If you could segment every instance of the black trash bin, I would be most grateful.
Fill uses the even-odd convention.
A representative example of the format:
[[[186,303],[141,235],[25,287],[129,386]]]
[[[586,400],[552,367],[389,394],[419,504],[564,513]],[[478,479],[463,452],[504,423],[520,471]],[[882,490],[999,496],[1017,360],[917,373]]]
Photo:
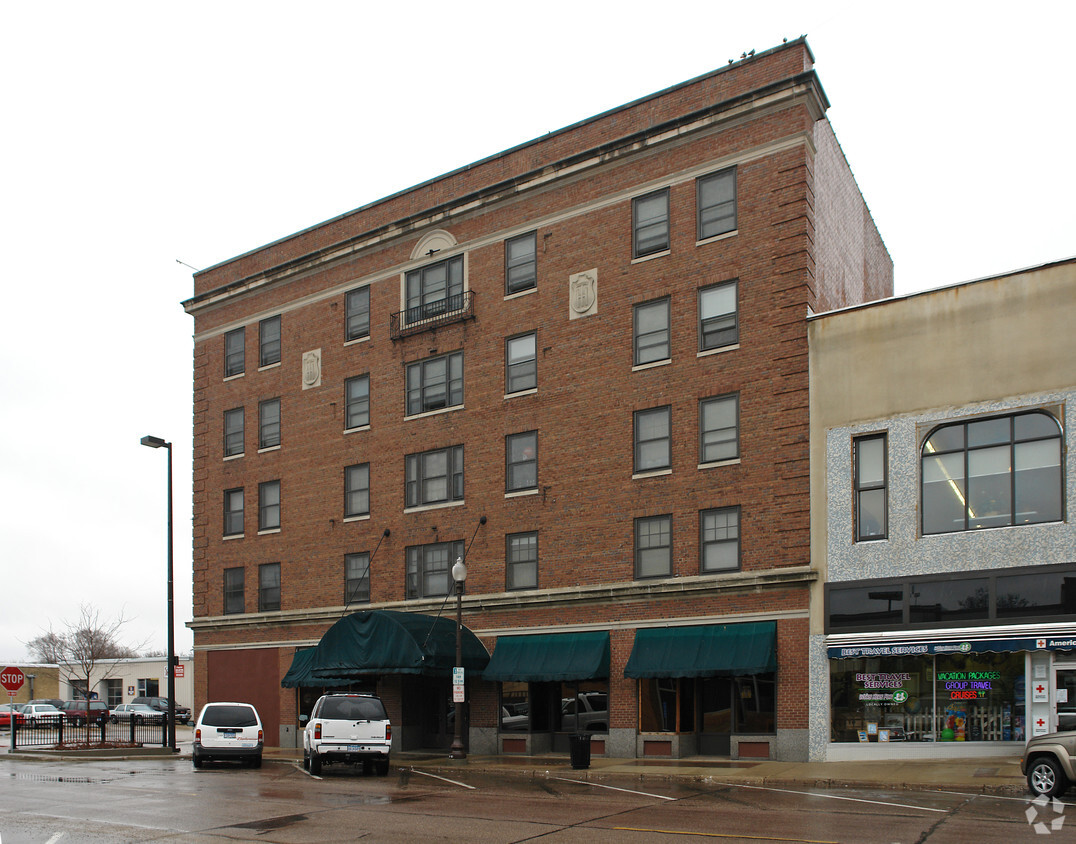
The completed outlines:
[[[590,767],[591,751],[591,735],[586,733],[574,733],[569,736],[570,755],[571,765],[573,769],[586,769]]]

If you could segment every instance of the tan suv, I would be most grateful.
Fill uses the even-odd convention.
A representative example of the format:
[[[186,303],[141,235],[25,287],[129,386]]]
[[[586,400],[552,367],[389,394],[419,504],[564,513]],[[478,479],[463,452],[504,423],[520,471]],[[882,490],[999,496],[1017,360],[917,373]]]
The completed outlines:
[[[1021,761],[1021,770],[1026,776],[1029,789],[1033,794],[1054,797],[1060,797],[1076,779],[1076,731],[1061,731],[1034,737],[1028,741]]]
[[[380,777],[388,774],[392,734],[388,716],[379,697],[362,694],[327,694],[318,699],[306,724],[303,735],[303,766],[314,775],[320,775],[323,764],[362,762],[364,774],[373,767]]]

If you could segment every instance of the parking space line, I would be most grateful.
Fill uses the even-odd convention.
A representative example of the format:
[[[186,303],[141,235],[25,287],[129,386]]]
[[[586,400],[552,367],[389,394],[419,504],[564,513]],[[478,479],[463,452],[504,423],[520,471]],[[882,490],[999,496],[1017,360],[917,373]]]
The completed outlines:
[[[917,806],[909,804],[905,804],[828,794],[750,785],[741,783],[721,782],[715,780],[714,783],[735,787],[793,794],[830,799],[864,803],[875,805],[929,812],[943,813],[947,814],[949,810]]]
[[[418,774],[436,779],[455,785],[472,790],[476,790],[476,787],[457,781],[412,768],[410,770],[413,774]]]
[[[557,777],[550,777],[552,779],[600,788],[605,788],[611,790],[672,801],[676,800],[677,798],[656,794],[615,787],[607,785],[569,778]]]
[[[645,828],[613,827],[614,831],[627,831],[676,835],[682,835],[703,837],[724,838],[739,840],[782,842],[790,842],[790,844],[840,844],[840,842],[808,839],[794,839],[766,836],[755,836],[739,834],[729,834],[702,832]]]

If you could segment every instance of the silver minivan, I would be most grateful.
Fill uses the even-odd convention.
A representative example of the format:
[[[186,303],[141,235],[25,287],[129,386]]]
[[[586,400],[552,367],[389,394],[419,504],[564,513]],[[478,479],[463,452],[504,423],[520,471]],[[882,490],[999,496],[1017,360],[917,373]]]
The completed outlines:
[[[262,723],[255,707],[251,703],[237,702],[214,702],[205,704],[194,725],[192,762],[195,768],[201,768],[204,761],[221,760],[237,760],[261,768],[264,737]]]

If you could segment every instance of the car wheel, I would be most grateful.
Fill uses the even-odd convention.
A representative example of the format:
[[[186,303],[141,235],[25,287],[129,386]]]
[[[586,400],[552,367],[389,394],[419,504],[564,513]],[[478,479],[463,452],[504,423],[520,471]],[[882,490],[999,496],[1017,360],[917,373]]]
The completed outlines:
[[[375,764],[377,776],[386,776],[389,772],[390,764],[388,759],[382,761],[378,760]]]
[[[193,768],[197,769],[201,768],[203,764],[202,756],[193,753],[192,758]]]
[[[319,756],[315,751],[310,751],[309,768],[311,774],[316,776],[321,774],[322,767],[322,763]]]
[[[262,768],[262,757],[260,754],[251,758],[251,766],[254,768]]]
[[[303,770],[309,770],[310,766],[310,757],[308,751],[304,750],[302,764]]]
[[[1030,791],[1036,795],[1043,795],[1049,797],[1057,797],[1063,794],[1068,785],[1063,772],[1058,762],[1051,757],[1041,755],[1030,763],[1027,773],[1027,781]]]

